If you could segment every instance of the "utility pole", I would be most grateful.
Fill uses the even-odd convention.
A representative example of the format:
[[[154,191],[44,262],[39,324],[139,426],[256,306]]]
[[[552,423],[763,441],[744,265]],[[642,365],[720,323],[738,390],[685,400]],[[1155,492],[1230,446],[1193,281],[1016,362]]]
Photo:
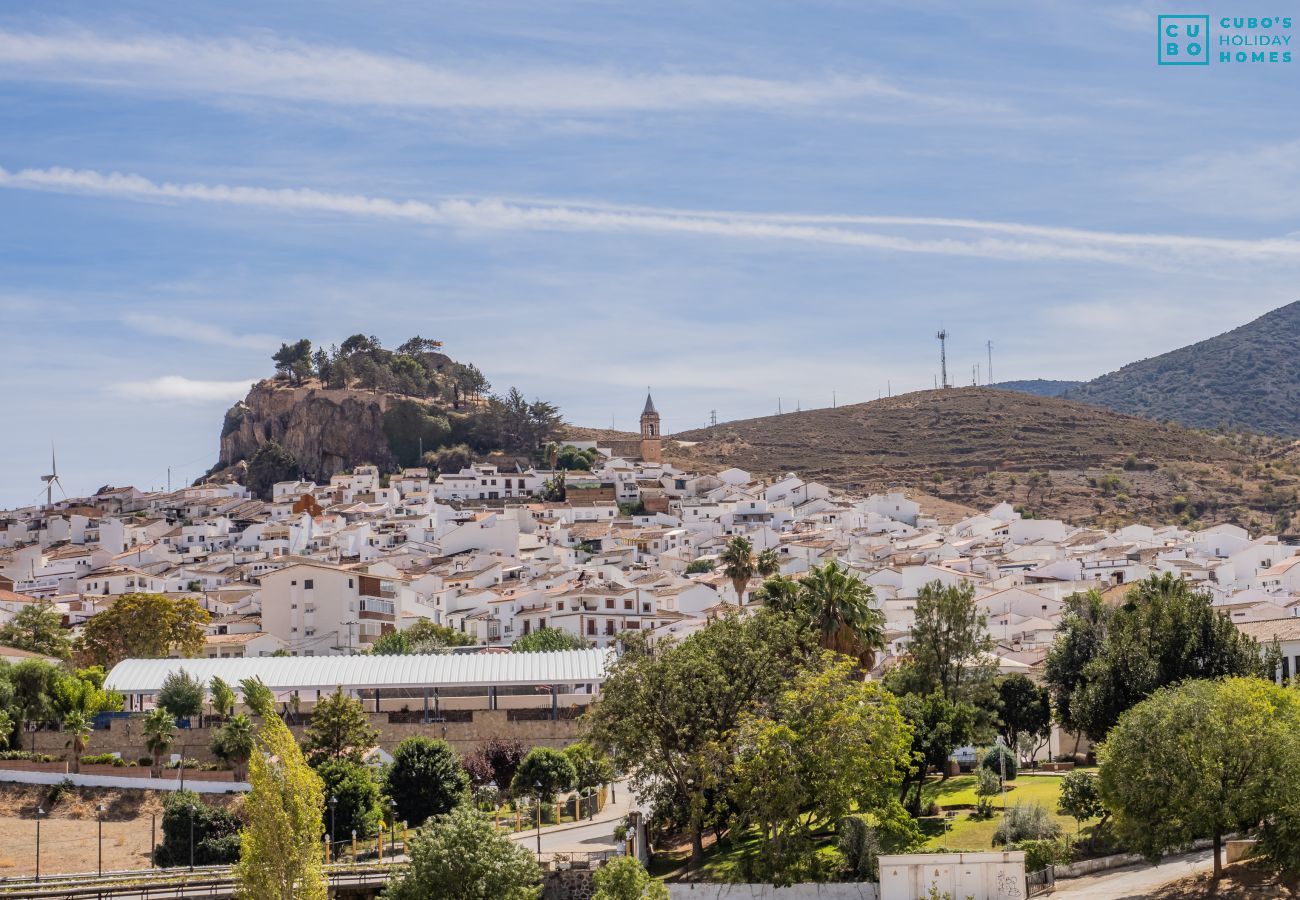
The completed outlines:
[[[988,356],[987,383],[992,384],[993,380],[992,351],[993,346],[990,339],[986,344]]]
[[[717,414],[716,409],[711,410],[709,423],[711,428],[716,427],[717,423]]]
[[[348,654],[349,656],[353,655],[353,637],[352,626],[360,624],[354,620],[341,623],[348,627]]]

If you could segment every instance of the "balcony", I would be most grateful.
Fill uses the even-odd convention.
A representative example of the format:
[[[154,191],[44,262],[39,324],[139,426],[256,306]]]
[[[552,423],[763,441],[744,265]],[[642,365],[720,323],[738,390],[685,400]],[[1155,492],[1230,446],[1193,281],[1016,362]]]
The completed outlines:
[[[391,601],[364,597],[360,599],[359,610],[359,619],[379,619],[392,621],[395,617],[395,604]]]

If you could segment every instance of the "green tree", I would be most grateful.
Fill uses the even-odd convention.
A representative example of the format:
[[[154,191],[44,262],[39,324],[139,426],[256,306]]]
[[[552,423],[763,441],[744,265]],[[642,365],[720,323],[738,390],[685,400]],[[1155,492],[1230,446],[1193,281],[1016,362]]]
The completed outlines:
[[[240,896],[252,900],[326,900],[327,884],[323,866],[324,800],[322,780],[312,771],[287,726],[276,716],[263,714],[250,764],[250,790],[246,806],[247,822],[241,832],[241,855],[234,872]]]
[[[1085,683],[1085,672],[1090,662],[1101,653],[1110,619],[1110,611],[1096,590],[1067,597],[1066,605],[1056,637],[1045,661],[1044,680],[1051,694],[1057,720],[1065,730],[1081,736],[1085,729],[1076,719],[1072,701],[1076,691]]]
[[[57,667],[38,659],[29,659],[19,663],[8,670],[9,678],[13,692],[13,707],[20,717],[24,726],[51,722],[56,719],[57,711],[54,700],[56,688],[62,674]]]
[[[243,696],[245,706],[263,718],[274,716],[274,694],[269,687],[256,676],[251,676],[239,681],[240,692]]]
[[[762,838],[762,857],[752,862],[752,870],[779,886],[816,875],[817,856],[813,833],[833,826],[852,811],[873,812],[897,806],[895,795],[910,763],[911,734],[894,697],[875,683],[863,682],[853,663],[841,659],[820,669],[799,672],[791,688],[779,694],[769,714],[743,716],[739,725],[735,781],[730,792],[738,827],[756,826]]]
[[[556,628],[541,628],[518,638],[511,645],[512,652],[540,652],[585,649],[589,646],[585,638]]]
[[[1001,708],[1000,717],[1002,724],[1000,730],[1010,748],[1018,748],[1021,736],[1029,736],[1037,747],[1048,740],[1051,730],[1051,709],[1050,696],[1046,688],[1038,685],[1022,674],[1014,674],[998,679],[997,686]]]
[[[905,693],[899,695],[900,710],[912,728],[912,755],[914,763],[912,771],[904,777],[899,799],[917,816],[920,812],[922,787],[930,768],[936,768],[945,780],[948,776],[947,761],[957,747],[969,743],[974,727],[976,711],[969,703],[950,703],[941,693],[935,692],[928,695]]]
[[[233,716],[214,732],[210,748],[217,757],[231,766],[235,780],[242,781],[248,777],[247,765],[255,746],[254,726],[250,718],[242,714]]]
[[[740,605],[744,605],[744,593],[749,582],[756,573],[757,562],[752,543],[747,538],[737,536],[732,538],[718,558],[724,576],[730,580]]]
[[[369,653],[373,655],[396,655],[436,653],[451,647],[470,646],[476,642],[473,636],[447,626],[436,624],[426,618],[420,618],[416,623],[400,631],[391,631],[384,634],[372,644]]]
[[[92,718],[101,711],[120,711],[124,703],[123,697],[116,692],[104,690],[105,673],[102,667],[92,666],[70,672],[61,670],[57,673],[52,688],[52,703],[55,714],[61,718],[75,711]]]
[[[1149,578],[1131,588],[1125,604],[1112,613],[1100,652],[1084,667],[1082,680],[1069,697],[1070,717],[1095,739],[1106,734],[1122,713],[1161,687],[1186,680],[1241,675],[1273,676],[1271,671],[1266,671],[1258,644],[1238,630],[1231,620],[1213,608],[1211,594],[1192,590],[1184,580],[1169,573]]]
[[[193,861],[196,866],[221,865],[233,863],[238,859],[240,850],[240,822],[235,814],[221,807],[204,803],[198,794],[186,788],[170,792],[164,802],[162,821],[162,839],[155,850],[154,863],[162,867],[180,867],[189,865],[191,858],[191,834],[193,837]]]
[[[1077,831],[1081,830],[1082,822],[1089,819],[1104,816],[1107,812],[1101,800],[1099,780],[1093,773],[1081,770],[1074,770],[1067,773],[1061,778],[1058,805],[1058,813],[1075,819]]]
[[[733,614],[714,620],[679,643],[661,641],[650,654],[642,642],[633,641],[610,669],[598,703],[589,714],[592,741],[612,753],[617,770],[629,772],[632,786],[640,801],[654,803],[692,838],[692,858],[698,863],[703,857],[703,829],[725,821],[725,811],[714,804],[727,794],[732,776],[728,748],[742,714],[772,703],[802,668],[820,664],[812,634],[788,619],[762,611],[745,619]]]
[[[432,820],[408,841],[409,867],[394,878],[383,894],[389,900],[422,900],[439,897],[454,897],[458,900],[536,900],[541,894],[541,872],[531,853],[505,836],[498,834],[491,819],[463,804]]]
[[[951,703],[967,701],[981,688],[989,686],[994,670],[988,659],[994,646],[987,629],[987,618],[975,602],[973,586],[967,581],[955,586],[945,586],[937,580],[923,586],[918,592],[913,629],[908,649],[909,662],[915,676],[924,688],[919,693],[939,692]]]
[[[410,737],[400,742],[393,752],[394,760],[386,773],[385,792],[395,803],[398,817],[417,827],[431,817],[446,813],[464,800],[468,787],[468,778],[455,752],[446,741],[420,737]]]
[[[161,777],[162,757],[170,748],[174,740],[175,728],[175,719],[166,709],[156,708],[146,715],[143,724],[143,732],[145,740],[145,746],[153,759],[151,773],[154,778]]]
[[[360,701],[343,692],[340,686],[334,693],[323,697],[317,702],[304,735],[303,748],[310,763],[314,766],[328,759],[348,759],[359,762],[365,752],[374,747],[379,733],[372,727]]]
[[[90,718],[82,712],[75,711],[67,714],[62,723],[63,731],[69,736],[66,745],[72,752],[68,760],[69,771],[73,773],[79,772],[80,757],[84,753],[93,732],[93,724]]]
[[[47,601],[39,601],[25,606],[8,622],[0,630],[0,643],[11,647],[64,660],[70,659],[72,649],[69,634],[62,624],[62,614],[55,605]]]
[[[758,553],[755,562],[755,570],[757,575],[765,579],[778,575],[780,571],[781,563],[780,558],[776,550],[772,548],[766,548]]]
[[[811,613],[804,604],[808,597],[802,590],[800,582],[787,576],[775,575],[765,579],[759,589],[752,593],[751,600],[781,615],[801,617],[806,620],[811,620]]]
[[[574,789],[577,776],[573,763],[563,752],[547,747],[534,747],[521,763],[511,784],[511,792],[518,798],[539,797],[543,803],[555,802],[558,794]]]
[[[205,691],[203,681],[195,676],[190,675],[183,668],[170,673],[165,677],[157,698],[157,704],[178,719],[189,718],[200,714],[204,705]]]
[[[1214,878],[1221,876],[1220,849],[1224,833],[1265,825],[1265,833],[1276,833],[1279,819],[1289,819],[1300,806],[1300,700],[1293,691],[1256,678],[1233,677],[1220,680],[1193,679],[1158,691],[1122,714],[1099,750],[1101,800],[1112,813],[1117,834],[1129,846],[1153,860],[1170,850],[1188,846],[1194,839],[1208,837],[1214,842]],[[1266,850],[1278,849],[1266,841]]]
[[[220,718],[225,718],[233,713],[236,703],[236,695],[233,687],[227,682],[218,676],[214,676],[209,683],[210,700],[214,715]]]
[[[714,560],[707,558],[697,558],[688,563],[684,574],[698,574],[712,572],[716,565]]]
[[[591,900],[668,900],[669,894],[665,884],[651,877],[636,857],[623,856],[612,859],[598,868],[593,877],[594,891]]]
[[[131,593],[120,596],[106,609],[91,617],[84,625],[82,633],[75,646],[76,653],[87,664],[99,665],[108,670],[125,658],[165,658],[173,654],[185,657],[195,656],[202,650],[206,637],[204,628],[211,616],[191,597],[169,597],[161,594]]]
[[[295,480],[300,477],[301,470],[297,461],[289,451],[275,441],[268,440],[260,445],[249,460],[244,483],[253,496],[262,500],[271,500],[273,486],[277,483]]]
[[[574,788],[580,790],[600,787],[613,781],[615,776],[612,762],[604,752],[587,741],[580,741],[566,747],[563,751],[575,769]]]
[[[301,384],[313,374],[312,344],[310,340],[303,338],[291,344],[282,344],[280,348],[273,356],[276,372],[284,376],[294,384]]]
[[[369,838],[378,833],[383,814],[379,786],[369,766],[346,758],[326,759],[316,767],[316,773],[321,778],[326,801],[323,824],[329,831],[332,816],[335,831],[330,836],[335,843],[349,837],[354,829],[359,838]]]

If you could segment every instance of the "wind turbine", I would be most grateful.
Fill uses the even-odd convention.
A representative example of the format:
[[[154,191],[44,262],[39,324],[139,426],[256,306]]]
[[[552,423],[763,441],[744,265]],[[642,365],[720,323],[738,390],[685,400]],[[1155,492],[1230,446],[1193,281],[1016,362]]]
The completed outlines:
[[[66,492],[63,488],[57,473],[57,464],[53,446],[52,444],[51,454],[52,462],[50,474],[41,476],[41,480],[45,482],[47,499],[46,506],[52,508],[52,488],[57,483],[64,497],[66,497]]]

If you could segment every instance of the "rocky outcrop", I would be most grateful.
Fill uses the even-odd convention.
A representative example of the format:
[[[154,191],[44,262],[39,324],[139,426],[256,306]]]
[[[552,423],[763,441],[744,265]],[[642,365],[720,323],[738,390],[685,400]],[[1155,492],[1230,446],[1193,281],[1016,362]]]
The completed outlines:
[[[362,464],[375,464],[384,469],[392,469],[394,462],[383,427],[383,414],[394,398],[368,391],[332,389],[315,386],[291,387],[270,379],[254,384],[245,399],[227,413],[220,442],[220,460],[216,470],[225,469],[251,457],[262,444],[272,440],[285,448],[297,461],[304,475],[322,481],[337,473]]]

